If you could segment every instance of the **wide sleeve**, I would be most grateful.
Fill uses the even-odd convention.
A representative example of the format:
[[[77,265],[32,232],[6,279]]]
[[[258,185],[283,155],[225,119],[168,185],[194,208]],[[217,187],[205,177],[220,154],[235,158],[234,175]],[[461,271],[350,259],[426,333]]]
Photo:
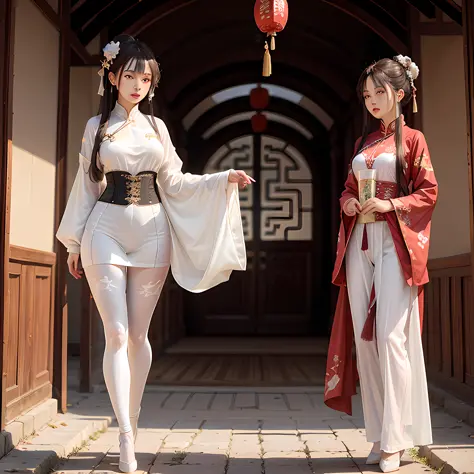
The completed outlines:
[[[91,212],[98,199],[105,188],[105,180],[99,183],[93,182],[89,175],[89,171],[92,151],[98,126],[98,118],[94,117],[87,122],[82,142],[81,151],[79,155],[79,164],[77,172],[61,222],[56,235],[58,239],[67,249],[69,253],[80,253],[80,246],[86,223]]]
[[[164,148],[164,158],[157,177],[161,200],[169,220],[172,240],[171,261],[171,268],[173,276],[179,285],[190,292],[202,292],[228,280],[233,270],[246,270],[246,254],[239,200],[238,184],[228,183],[229,171],[202,175],[182,174],[182,162],[176,152],[165,124],[159,120],[160,138]]]
[[[427,266],[430,238],[431,221],[438,194],[438,186],[425,137],[421,132],[416,131],[407,141],[408,151],[407,155],[408,175],[410,179],[412,190],[411,194],[394,199],[391,199],[402,235],[410,257],[413,281],[416,286],[427,282]]]

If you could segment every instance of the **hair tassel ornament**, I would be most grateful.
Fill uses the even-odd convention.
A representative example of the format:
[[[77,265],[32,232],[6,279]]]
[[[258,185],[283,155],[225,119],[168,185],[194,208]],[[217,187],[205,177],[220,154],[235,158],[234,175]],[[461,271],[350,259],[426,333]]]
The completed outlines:
[[[268,42],[265,42],[265,50],[263,62],[263,71],[262,76],[267,77],[271,76],[272,72],[271,56],[269,50]]]
[[[417,91],[416,87],[413,86],[413,113],[418,113],[418,107],[416,97],[416,91]]]
[[[112,41],[106,45],[103,49],[103,54],[104,52],[105,59],[101,61],[102,68],[97,72],[100,77],[100,82],[98,91],[98,95],[103,96],[105,91],[104,85],[105,77],[105,69],[109,70],[112,63],[119,53],[120,49],[120,42],[114,42]]]
[[[405,69],[407,77],[410,83],[412,89],[413,107],[413,113],[418,113],[418,107],[416,97],[416,92],[417,90],[413,82],[418,78],[419,74],[419,69],[415,62],[408,56],[398,55],[393,58],[393,59],[402,65]]]

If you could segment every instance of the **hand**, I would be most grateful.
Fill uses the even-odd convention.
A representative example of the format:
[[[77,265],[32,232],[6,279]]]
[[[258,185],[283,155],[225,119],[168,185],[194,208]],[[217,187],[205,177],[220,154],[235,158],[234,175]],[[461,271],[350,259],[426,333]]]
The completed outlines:
[[[360,214],[362,207],[358,200],[354,198],[348,201],[346,206],[345,207],[345,213],[349,216],[353,216],[356,214]]]
[[[249,184],[256,181],[251,177],[249,176],[243,171],[241,170],[232,170],[229,174],[228,182],[233,183],[238,183],[239,187],[239,188],[243,189],[244,188]]]
[[[361,215],[364,215],[375,212],[382,213],[386,213],[394,210],[393,205],[390,200],[383,200],[374,197],[366,201],[362,207]]]
[[[82,277],[83,271],[82,269],[79,269],[79,260],[80,254],[76,253],[69,253],[69,255],[67,261],[68,268],[70,273],[75,279],[79,279]]]

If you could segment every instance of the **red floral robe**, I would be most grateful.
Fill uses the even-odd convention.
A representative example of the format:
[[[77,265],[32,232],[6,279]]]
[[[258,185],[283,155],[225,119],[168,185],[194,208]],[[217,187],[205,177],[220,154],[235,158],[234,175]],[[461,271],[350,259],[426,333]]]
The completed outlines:
[[[403,125],[403,141],[406,164],[405,173],[411,194],[390,200],[395,210],[384,215],[390,230],[405,279],[408,285],[419,287],[419,300],[421,324],[423,312],[423,285],[428,282],[427,266],[432,213],[437,199],[438,187],[425,138],[423,133]],[[356,393],[357,371],[352,349],[354,340],[352,319],[348,297],[344,257],[357,217],[350,217],[341,211],[341,221],[338,239],[336,258],[332,282],[339,287],[339,295],[330,340],[325,381],[325,402],[327,406],[351,415],[352,411],[351,397]],[[380,153],[395,152],[394,122],[386,130],[383,126],[369,136],[361,152],[371,155],[377,145],[375,159]],[[340,200],[341,210],[349,199],[358,197],[358,186],[356,176],[350,171]]]

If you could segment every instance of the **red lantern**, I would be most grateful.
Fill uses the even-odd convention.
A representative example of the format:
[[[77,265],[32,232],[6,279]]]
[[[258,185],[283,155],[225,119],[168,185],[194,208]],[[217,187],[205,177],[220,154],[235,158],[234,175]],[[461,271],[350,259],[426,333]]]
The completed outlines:
[[[269,94],[268,89],[262,88],[260,84],[258,84],[257,88],[252,89],[250,93],[250,104],[253,109],[260,110],[267,108],[269,101]]]
[[[286,26],[288,19],[288,7],[287,0],[257,0],[254,7],[254,15],[257,26],[263,33],[267,33],[268,36],[272,36],[273,45],[270,49],[274,50],[274,38],[278,32],[281,32]]]
[[[257,112],[256,114],[252,116],[251,120],[252,128],[255,133],[262,133],[266,130],[267,126],[267,117],[260,112]]]
[[[284,29],[288,20],[288,5],[287,0],[256,0],[254,8],[254,17],[259,30],[271,37],[271,50],[275,50],[275,38],[276,34]],[[267,42],[265,44],[265,49],[263,75],[267,77],[271,75],[271,60]]]

